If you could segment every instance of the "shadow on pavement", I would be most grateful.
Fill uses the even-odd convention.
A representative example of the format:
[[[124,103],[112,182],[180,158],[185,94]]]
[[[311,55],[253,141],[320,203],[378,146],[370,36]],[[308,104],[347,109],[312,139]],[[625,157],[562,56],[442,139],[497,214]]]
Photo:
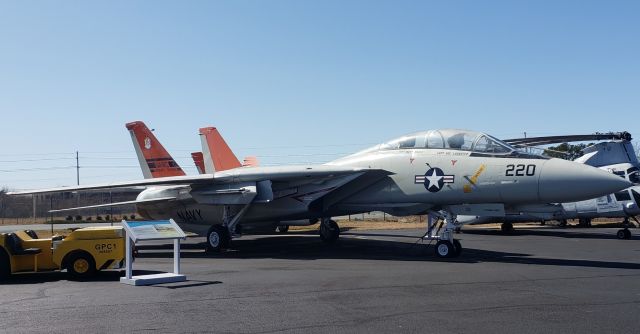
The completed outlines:
[[[234,240],[230,249],[217,254],[210,254],[203,251],[204,243],[189,243],[182,246],[183,251],[181,255],[184,258],[238,259],[281,259],[294,260],[345,259],[378,260],[410,261],[456,263],[508,263],[534,265],[567,266],[601,268],[630,269],[640,270],[640,263],[564,259],[560,258],[540,258],[534,257],[530,254],[503,252],[469,248],[464,248],[461,257],[454,259],[439,259],[434,254],[434,248],[435,242],[421,242],[417,236],[378,233],[364,234],[348,233],[349,237],[343,238],[333,245],[327,245],[323,243],[315,236],[291,235],[283,236],[279,235],[260,238]],[[139,258],[173,258],[172,245],[155,245],[151,247],[139,245]],[[389,237],[401,239],[412,238],[417,242],[379,239],[382,237]]]

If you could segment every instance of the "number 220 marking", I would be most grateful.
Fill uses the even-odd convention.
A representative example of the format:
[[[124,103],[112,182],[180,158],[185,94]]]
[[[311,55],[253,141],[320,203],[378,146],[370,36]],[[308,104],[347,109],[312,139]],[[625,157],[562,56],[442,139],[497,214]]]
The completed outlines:
[[[506,171],[505,176],[534,176],[536,171],[536,165],[531,164],[531,165],[518,164],[518,165],[509,164],[509,165],[505,166],[507,167]]]

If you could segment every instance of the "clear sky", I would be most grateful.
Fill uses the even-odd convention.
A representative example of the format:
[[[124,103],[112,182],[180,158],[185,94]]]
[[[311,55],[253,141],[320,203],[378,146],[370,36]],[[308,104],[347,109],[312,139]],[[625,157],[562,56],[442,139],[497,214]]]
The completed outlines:
[[[125,122],[143,119],[188,172],[194,172],[188,152],[200,150],[197,128],[210,125],[218,127],[238,156],[257,155],[264,164],[324,161],[409,132],[437,128],[454,127],[485,131],[502,138],[529,135],[567,134],[627,130],[640,139],[637,122],[640,103],[640,1],[325,1],[0,1],[0,187],[32,188],[75,184],[74,151],[80,151],[81,184],[141,178]]]

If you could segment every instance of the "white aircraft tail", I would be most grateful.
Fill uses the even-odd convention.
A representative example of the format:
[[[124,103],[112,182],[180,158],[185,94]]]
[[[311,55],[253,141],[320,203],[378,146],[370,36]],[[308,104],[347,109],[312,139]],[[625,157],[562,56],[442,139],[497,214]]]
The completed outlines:
[[[185,173],[160,143],[149,128],[141,121],[134,121],[136,122],[127,123],[126,126],[130,133],[137,156],[145,179],[162,177],[181,176],[187,175]]]

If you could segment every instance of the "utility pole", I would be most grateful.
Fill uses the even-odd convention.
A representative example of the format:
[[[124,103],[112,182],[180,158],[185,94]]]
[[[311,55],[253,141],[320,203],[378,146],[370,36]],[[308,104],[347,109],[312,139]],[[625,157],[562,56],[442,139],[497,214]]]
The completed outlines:
[[[78,187],[80,185],[79,172],[80,168],[79,163],[79,154],[77,150],[76,151],[76,169],[77,183]],[[76,207],[79,207],[80,205],[80,192],[76,191],[75,195],[76,197]],[[79,215],[80,217],[80,210],[78,209],[76,213],[76,219]]]
[[[79,161],[79,153],[80,152],[76,151],[76,167],[77,183],[78,187],[80,185],[79,174],[79,168],[80,170]]]

